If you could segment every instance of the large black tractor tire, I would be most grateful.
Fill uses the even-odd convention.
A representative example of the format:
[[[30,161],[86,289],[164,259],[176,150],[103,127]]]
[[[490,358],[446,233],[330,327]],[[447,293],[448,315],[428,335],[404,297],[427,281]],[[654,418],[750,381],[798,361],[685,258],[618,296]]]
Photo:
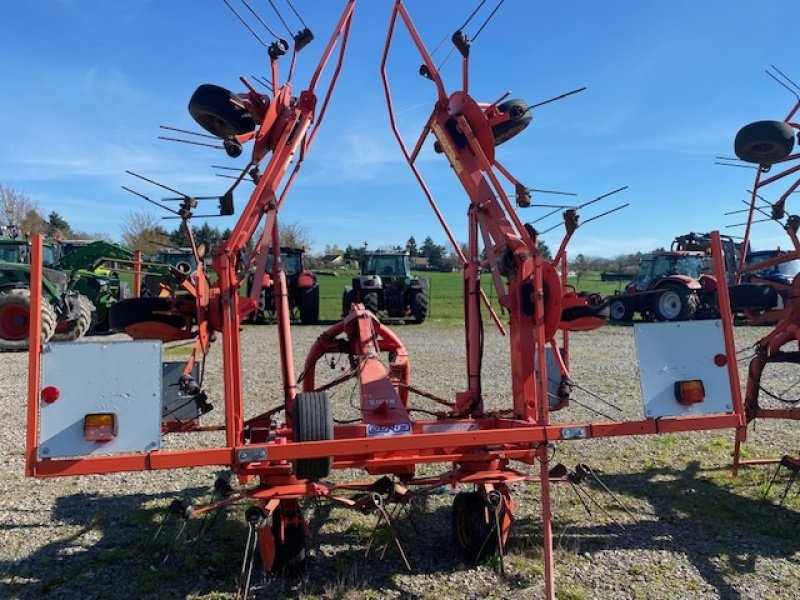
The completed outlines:
[[[230,101],[236,98],[234,94],[225,88],[211,84],[204,84],[199,86],[193,94],[188,105],[188,109],[191,115],[199,125],[212,134],[221,138],[226,138],[251,132],[256,128],[256,123],[248,112]]]
[[[494,518],[490,508],[489,509],[480,494],[476,492],[459,492],[454,499],[451,516],[451,525],[453,542],[458,552],[464,559],[477,563],[488,556],[496,554],[498,547],[498,533],[494,525]]]
[[[300,320],[302,325],[316,325],[319,321],[319,312],[320,292],[318,286],[314,286],[304,292],[301,299],[300,314]]]
[[[768,166],[786,159],[791,153],[794,145],[795,131],[792,126],[780,121],[758,121],[745,126],[737,133],[734,144],[734,150],[738,158],[747,162]]]
[[[78,315],[76,319],[69,324],[67,328],[63,331],[55,333],[52,337],[52,341],[74,341],[85,335],[91,328],[93,324],[95,308],[94,305],[88,297],[79,294],[76,299],[78,306]]]
[[[633,316],[633,310],[623,299],[618,298],[613,300],[609,304],[609,317],[611,321],[618,322],[630,321]]]
[[[326,392],[305,392],[296,394],[292,419],[293,438],[294,442],[329,440],[333,440],[333,417],[331,403]],[[322,458],[300,459],[294,461],[294,473],[296,478],[303,479],[317,480],[329,476],[332,466],[332,457],[320,457]]]
[[[120,301],[112,305],[109,311],[109,322],[110,328],[116,331],[124,332],[126,327],[143,322],[159,322],[181,329],[185,324],[185,318],[179,315],[159,314],[170,310],[171,306],[169,298],[149,297],[140,297]]]
[[[412,297],[411,306],[411,311],[414,318],[413,323],[420,324],[424,322],[427,317],[429,301],[428,295],[426,291],[419,291]]]
[[[653,308],[656,318],[660,321],[682,321],[692,319],[697,311],[698,303],[698,297],[694,292],[685,287],[675,283],[667,283],[660,288],[661,292],[655,295]]]
[[[492,131],[496,146],[506,142],[520,133],[528,126],[532,119],[532,114],[527,103],[520,99],[512,99],[502,103],[497,107],[499,112],[509,114],[510,118],[508,121],[493,126]]]
[[[342,306],[342,317],[345,317],[350,311],[351,306],[355,299],[355,292],[351,289],[346,289],[343,293]]]
[[[302,523],[285,523],[283,527],[283,536],[281,536],[281,527],[282,513],[279,507],[273,514],[272,524],[271,528],[275,546],[275,556],[272,571],[289,578],[297,577],[305,571],[306,557],[306,531]]]
[[[371,293],[362,294],[362,302],[365,308],[373,313],[377,315],[380,305],[379,301],[378,292],[369,292]]]
[[[29,347],[29,328],[31,303],[30,290],[26,288],[16,288],[0,292],[0,351],[26,351]],[[41,342],[46,343],[52,338],[56,325],[56,317],[53,307],[43,299],[41,307]]]
[[[735,311],[748,309],[753,310],[766,310],[774,308],[778,305],[778,291],[773,287],[768,285],[750,284],[741,284],[729,286],[729,293],[731,309]]]

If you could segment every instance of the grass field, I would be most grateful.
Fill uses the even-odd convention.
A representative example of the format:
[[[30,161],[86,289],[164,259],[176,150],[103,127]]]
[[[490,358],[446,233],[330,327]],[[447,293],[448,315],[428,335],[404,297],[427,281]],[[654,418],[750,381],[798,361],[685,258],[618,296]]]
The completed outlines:
[[[463,321],[463,279],[461,272],[442,273],[438,272],[420,272],[416,274],[428,279],[430,299],[428,319],[436,322],[451,323]],[[340,271],[336,276],[320,274],[318,280],[320,287],[320,320],[325,321],[335,321],[341,317],[343,287],[351,284],[355,271]],[[599,273],[588,273],[581,278],[579,288],[573,277],[569,282],[582,291],[598,293],[605,296],[613,294],[621,285],[617,282],[600,282]],[[487,274],[481,277],[482,286],[496,310],[499,310],[496,291],[492,283],[491,276]]]

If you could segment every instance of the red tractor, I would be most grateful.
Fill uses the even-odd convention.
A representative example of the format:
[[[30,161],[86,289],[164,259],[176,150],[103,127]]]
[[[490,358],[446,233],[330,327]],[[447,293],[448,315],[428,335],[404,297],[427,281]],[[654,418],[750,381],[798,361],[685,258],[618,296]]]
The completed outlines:
[[[304,249],[281,246],[280,251],[280,257],[287,280],[287,291],[290,309],[293,316],[297,316],[302,324],[307,325],[317,324],[319,319],[320,293],[316,274],[304,267]],[[258,323],[263,323],[274,319],[276,310],[273,270],[275,263],[273,253],[269,250],[265,269],[263,274],[262,287],[257,309],[250,316],[251,320]],[[252,290],[255,273],[251,273],[248,279],[248,296]]]
[[[709,234],[688,233],[674,238],[669,252],[655,252],[641,258],[636,278],[612,298],[609,305],[610,318],[614,321],[630,321],[636,312],[646,319],[656,319],[660,321],[680,321],[695,318],[719,318],[717,298],[717,278],[711,274],[710,250],[711,246]],[[738,249],[731,237],[721,236],[725,264],[729,279],[733,276]]]

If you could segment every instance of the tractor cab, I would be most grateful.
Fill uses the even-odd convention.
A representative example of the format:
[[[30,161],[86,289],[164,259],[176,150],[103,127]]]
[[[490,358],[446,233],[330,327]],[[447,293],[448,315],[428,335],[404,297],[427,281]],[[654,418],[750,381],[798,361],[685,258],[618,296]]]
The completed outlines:
[[[703,253],[673,252],[668,253],[648,255],[642,258],[639,266],[639,270],[634,284],[635,290],[645,290],[651,288],[655,283],[672,276],[684,276],[698,281],[706,268]]]
[[[366,256],[362,264],[362,275],[373,276],[378,276],[384,279],[388,278],[391,280],[394,278],[400,279],[411,278],[410,258],[408,254],[372,254]]]

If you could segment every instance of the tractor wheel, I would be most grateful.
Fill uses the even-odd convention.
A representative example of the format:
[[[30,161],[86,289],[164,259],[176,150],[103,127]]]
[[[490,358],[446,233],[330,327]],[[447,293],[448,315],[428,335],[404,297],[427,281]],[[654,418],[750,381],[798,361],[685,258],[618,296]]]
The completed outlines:
[[[757,310],[766,310],[774,308],[778,305],[778,295],[777,290],[773,287],[768,285],[750,284],[740,284],[738,285],[729,286],[730,305],[732,310],[742,310],[746,309]]]
[[[0,351],[26,351],[29,346],[29,324],[31,303],[30,290],[26,288],[16,288],[0,293]],[[56,323],[56,316],[52,306],[43,299],[42,304],[41,329],[41,342],[46,343],[52,338]]]
[[[95,309],[94,305],[89,298],[79,293],[76,300],[78,304],[78,316],[74,321],[70,322],[66,330],[55,333],[52,337],[52,341],[74,341],[85,335],[91,329],[93,322],[93,316]]]
[[[625,321],[630,321],[633,315],[633,311],[628,306],[622,299],[614,299],[609,305],[609,316],[611,320],[616,322]]]
[[[412,297],[411,308],[412,315],[414,316],[414,324],[420,324],[424,322],[427,316],[428,310],[428,294],[424,291],[419,291]]]
[[[362,295],[362,302],[365,308],[374,314],[378,313],[380,304],[379,303],[378,292],[371,292]]]
[[[351,306],[355,299],[355,292],[351,289],[345,289],[343,294],[342,307],[342,317],[344,318],[350,311]]]
[[[111,306],[109,312],[109,322],[110,328],[117,331],[124,332],[126,327],[142,322],[153,321],[166,324],[180,329],[186,324],[183,316],[171,314],[160,314],[171,310],[170,298],[148,297],[141,297],[119,301]]]
[[[295,442],[329,440],[333,439],[333,418],[330,400],[326,392],[299,392],[295,398],[292,422],[293,438]],[[316,480],[329,476],[332,466],[332,458],[327,456],[322,458],[302,459],[294,460],[294,473],[296,478]]]
[[[226,138],[251,132],[256,128],[256,123],[247,111],[232,103],[236,96],[227,89],[211,84],[204,84],[199,86],[193,94],[188,105],[188,109],[191,115],[199,125],[212,134],[221,138]]]
[[[304,292],[301,299],[300,314],[300,320],[302,325],[316,325],[319,320],[319,286],[314,286]]]
[[[673,283],[668,283],[661,287],[662,292],[658,294],[655,300],[654,312],[657,319],[661,321],[681,321],[691,319],[695,314],[698,304],[698,299],[695,293],[683,286]]]
[[[501,144],[509,140],[514,137],[526,128],[532,119],[532,115],[526,102],[520,99],[512,99],[502,103],[497,107],[499,112],[509,114],[510,118],[508,121],[493,126],[492,129],[496,146]]]
[[[490,514],[490,510],[479,493],[475,492],[459,492],[454,499],[451,517],[452,538],[458,552],[467,560],[477,563],[487,556],[495,554],[498,548],[498,538],[497,531],[493,526],[495,521]]]
[[[737,157],[744,161],[768,166],[785,159],[790,155],[794,145],[795,132],[793,127],[782,121],[758,121],[744,126],[737,134],[735,139],[734,148]]]
[[[281,528],[281,522],[283,518],[281,508],[277,508],[273,515],[271,528],[275,546],[275,556],[272,568],[273,572],[282,574],[289,578],[297,577],[305,571],[306,551],[306,532],[302,523],[296,523],[284,522]]]

